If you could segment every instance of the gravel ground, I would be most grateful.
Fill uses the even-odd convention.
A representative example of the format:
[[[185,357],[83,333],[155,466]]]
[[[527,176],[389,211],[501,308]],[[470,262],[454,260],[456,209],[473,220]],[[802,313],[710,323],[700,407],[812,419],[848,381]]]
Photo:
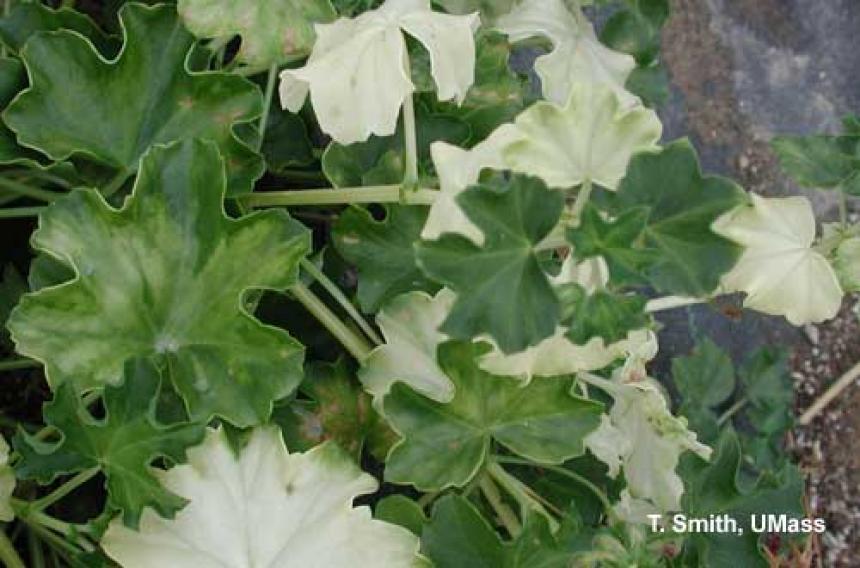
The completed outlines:
[[[860,112],[860,57],[856,57],[860,24],[860,1],[844,0],[673,0],[673,15],[664,33],[663,54],[672,82],[672,98],[662,111],[668,139],[688,135],[700,150],[704,170],[733,177],[748,189],[767,195],[805,194],[811,198],[820,220],[834,219],[836,206],[832,193],[802,191],[782,175],[766,141],[778,133],[809,133],[837,129],[841,115]],[[661,334],[661,343],[667,350],[657,365],[665,366],[672,355],[688,353],[695,333],[707,333],[739,360],[746,352],[762,344],[780,344],[792,350],[792,365],[796,382],[798,414],[808,407],[834,380],[860,360],[860,329],[855,298],[849,299],[839,317],[827,324],[794,331],[781,319],[745,313],[739,322],[707,307],[678,310],[660,318],[667,327]],[[797,428],[789,444],[809,476],[809,514],[826,517],[829,529],[816,545],[820,547],[819,565],[831,567],[860,567],[860,416],[860,388],[854,384],[807,427]]]

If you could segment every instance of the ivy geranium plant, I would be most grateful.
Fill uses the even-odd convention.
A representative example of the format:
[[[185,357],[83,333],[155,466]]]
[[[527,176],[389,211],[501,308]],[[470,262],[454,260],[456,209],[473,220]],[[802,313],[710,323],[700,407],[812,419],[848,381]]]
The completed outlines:
[[[15,407],[0,409],[0,558],[8,567],[79,566],[383,567],[764,566],[800,556],[807,544],[802,534],[776,541],[749,530],[750,513],[803,517],[803,480],[780,446],[792,423],[792,394],[785,354],[768,347],[737,367],[711,340],[700,336],[692,353],[673,360],[671,376],[654,377],[649,364],[658,355],[659,312],[736,295],[745,307],[801,325],[829,320],[860,281],[860,230],[844,216],[819,232],[808,199],[749,194],[731,180],[703,172],[689,140],[665,140],[656,108],[666,87],[659,56],[660,30],[669,13],[667,0],[385,0],[180,0],[175,4],[133,3],[95,13],[15,1],[1,23],[0,221],[29,231],[30,265],[6,268],[0,289],[2,372],[47,387],[37,419]],[[787,169],[804,184],[857,195],[859,121],[847,119],[843,135],[774,141]],[[732,514],[747,530],[742,536],[654,531],[652,515]],[[533,75],[508,62],[518,50],[537,51]],[[598,32],[589,17],[598,10],[610,16]]]

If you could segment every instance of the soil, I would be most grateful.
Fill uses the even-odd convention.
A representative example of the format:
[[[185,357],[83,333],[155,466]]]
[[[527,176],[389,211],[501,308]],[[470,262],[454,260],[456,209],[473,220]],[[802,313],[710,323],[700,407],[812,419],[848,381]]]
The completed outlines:
[[[856,58],[856,30],[860,29],[860,3],[849,0],[823,0],[812,5],[802,0],[672,0],[673,14],[663,33],[663,58],[672,82],[672,98],[662,111],[667,139],[688,135],[700,151],[704,170],[736,178],[746,189],[767,195],[803,194],[810,197],[820,220],[832,220],[837,213],[833,193],[803,191],[783,176],[767,141],[775,134],[835,131],[843,114],[860,112],[860,59]],[[739,322],[708,306],[679,310],[662,315],[661,346],[667,349],[657,366],[665,366],[672,355],[688,353],[695,335],[705,333],[740,360],[747,351],[761,344],[781,345],[791,350],[799,415],[845,370],[860,361],[860,327],[857,297],[852,297],[835,321],[794,331],[781,319],[745,313]],[[829,529],[815,545],[817,566],[860,567],[860,420],[860,388],[855,384],[821,413],[808,427],[797,427],[787,448],[794,452],[808,476],[809,515],[825,517]],[[850,210],[858,211],[857,202],[849,204]]]

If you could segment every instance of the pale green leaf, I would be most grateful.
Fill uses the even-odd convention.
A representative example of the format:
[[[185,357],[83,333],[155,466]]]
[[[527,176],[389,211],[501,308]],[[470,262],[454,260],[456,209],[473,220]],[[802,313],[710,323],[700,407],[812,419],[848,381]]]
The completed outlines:
[[[455,300],[455,295],[445,288],[433,297],[421,292],[411,292],[397,297],[382,308],[375,319],[387,342],[375,348],[363,364],[358,376],[366,389],[378,400],[390,390],[391,385],[398,381],[403,382],[416,391],[438,402],[448,402],[454,397],[454,386],[436,362],[437,347],[448,338],[438,329],[447,316]]]
[[[241,46],[236,56],[238,60],[249,65],[264,67],[291,62],[306,56],[310,51],[315,39],[314,24],[333,20],[337,15],[328,0],[178,0],[177,10],[182,20],[191,32],[201,38],[219,38],[241,35]]]
[[[837,275],[824,257],[812,248],[816,233],[815,218],[809,201],[804,197],[766,198],[750,193],[750,202],[740,206],[716,220],[713,225],[714,231],[744,247],[743,255],[731,271],[722,278],[722,285],[728,291],[746,291],[745,306],[765,313],[784,316],[793,324],[819,323],[834,317],[840,308],[843,294]]]
[[[164,519],[147,511],[142,518],[139,532],[130,530],[116,521],[112,522],[101,543],[110,557],[126,568],[162,568],[168,566],[193,566],[197,568],[260,568],[272,566],[300,566],[310,568],[352,568],[359,566],[386,568],[408,568],[418,564],[418,539],[404,528],[372,519],[368,507],[353,507],[353,499],[377,490],[377,480],[362,471],[334,444],[324,444],[304,453],[289,453],[277,428],[267,427],[253,431],[248,444],[236,455],[222,430],[210,430],[203,444],[189,451],[189,463],[158,474],[161,482],[166,488],[188,500],[189,504],[172,519]]]
[[[9,522],[15,517],[10,503],[10,499],[15,488],[16,482],[14,472],[9,464],[9,446],[1,434],[0,437],[0,521],[5,522]]]
[[[290,394],[301,378],[302,347],[283,330],[261,324],[242,308],[242,297],[249,288],[284,290],[296,282],[298,261],[309,249],[308,231],[282,211],[267,211],[231,221],[221,209],[225,186],[223,163],[215,144],[191,141],[153,149],[144,157],[133,192],[122,209],[114,210],[94,190],[77,190],[45,210],[31,244],[75,271],[73,280],[23,296],[8,325],[19,352],[43,362],[52,387],[71,381],[81,390],[120,382],[123,363],[131,357],[154,356],[170,364],[173,384],[182,395],[192,415],[204,419],[216,413],[237,424],[248,425],[267,419],[273,401]]]

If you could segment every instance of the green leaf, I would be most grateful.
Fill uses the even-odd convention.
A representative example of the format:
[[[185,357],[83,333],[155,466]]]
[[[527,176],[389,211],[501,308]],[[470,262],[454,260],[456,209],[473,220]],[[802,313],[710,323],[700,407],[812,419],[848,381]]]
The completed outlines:
[[[719,217],[744,201],[744,193],[737,185],[725,178],[702,175],[695,151],[688,140],[680,140],[670,144],[657,153],[643,153],[634,157],[619,187],[612,212],[618,217],[632,208],[644,207],[649,209],[648,223],[644,231],[644,247],[653,250],[654,259],[646,268],[646,276],[657,290],[663,293],[705,297],[717,288],[721,276],[731,268],[740,256],[741,249],[731,241],[714,233],[709,227]]]
[[[155,459],[165,458],[176,464],[185,461],[185,449],[203,440],[204,424],[174,424],[166,427],[156,423],[155,414],[161,380],[158,370],[150,363],[139,358],[126,364],[123,384],[117,387],[109,386],[104,391],[105,418],[97,421],[82,405],[77,393],[71,384],[65,384],[57,390],[54,399],[45,405],[43,412],[46,423],[62,432],[62,440],[54,444],[43,442],[20,431],[14,443],[23,460],[17,468],[18,475],[48,483],[58,476],[97,467],[105,474],[110,504],[123,512],[123,520],[128,526],[137,527],[144,507],[153,507],[160,515],[171,517],[186,504],[185,500],[160,484],[150,468]]]
[[[419,265],[429,276],[449,286],[459,296],[450,314],[440,329],[453,338],[469,339],[483,333],[490,334],[504,353],[520,351],[553,334],[559,318],[559,303],[554,291],[540,265],[534,247],[545,238],[557,223],[563,206],[563,198],[560,192],[551,190],[539,179],[516,174],[508,179],[497,177],[487,183],[474,186],[459,195],[457,201],[467,216],[486,236],[481,247],[461,235],[444,234],[436,241],[422,241],[416,245]]]
[[[600,337],[608,344],[627,339],[628,332],[648,326],[649,318],[645,311],[646,299],[638,295],[624,295],[605,290],[596,290],[590,294],[583,288],[576,284],[565,285],[564,299],[573,315],[567,337],[576,344],[585,345],[594,337]]]
[[[223,163],[216,146],[210,142],[188,141],[153,149],[145,156],[133,191],[122,210],[111,209],[94,190],[78,190],[56,202],[42,214],[39,228],[32,237],[33,247],[55,257],[75,271],[74,280],[24,296],[9,320],[9,328],[20,352],[46,364],[46,375],[53,388],[70,381],[81,390],[119,382],[124,361],[136,356],[155,356],[170,363],[172,381],[194,417],[205,419],[216,413],[241,427],[263,421],[270,415],[272,402],[291,393],[301,378],[302,347],[283,330],[261,324],[242,309],[242,295],[250,288],[284,290],[296,282],[298,261],[309,250],[309,232],[282,211],[266,211],[232,221],[223,214],[222,201],[225,186]]]
[[[735,389],[735,371],[731,360],[727,354],[708,338],[697,343],[690,356],[676,358],[672,363],[672,373],[673,381],[682,398],[681,412],[690,422],[691,428],[697,432],[703,441],[715,440],[719,434],[719,427],[717,423],[717,415],[713,409],[725,403],[732,395]]]
[[[18,52],[33,35],[39,32],[50,32],[64,30],[76,32],[89,39],[98,50],[105,56],[111,56],[116,53],[118,45],[117,41],[106,34],[87,16],[75,10],[67,8],[53,9],[40,2],[28,2],[15,5],[9,14],[0,21],[0,39],[11,51]]]
[[[142,155],[153,145],[198,137],[215,141],[225,158],[231,195],[249,191],[253,183],[263,172],[263,163],[260,157],[233,134],[233,125],[257,119],[262,109],[261,96],[257,88],[241,77],[211,72],[192,74],[185,68],[185,60],[194,38],[181,27],[171,5],[151,7],[129,3],[120,12],[125,41],[120,55],[114,61],[106,61],[83,36],[69,31],[38,35],[28,42],[21,54],[32,83],[4,112],[3,119],[16,134],[20,143],[39,150],[58,162],[72,156],[83,157],[122,173],[134,172]]]
[[[635,207],[624,212],[615,219],[605,220],[598,209],[589,203],[582,212],[578,226],[568,229],[567,236],[574,247],[576,257],[582,259],[603,256],[609,269],[612,282],[618,285],[642,283],[644,277],[643,268],[655,258],[653,252],[642,248],[638,243],[647,225],[649,210],[645,207]]]
[[[464,15],[480,11],[482,17],[489,21],[508,13],[515,4],[514,0],[439,0],[438,2],[448,13]]]
[[[438,348],[439,365],[455,385],[455,396],[449,404],[438,403],[419,394],[401,383],[395,384],[383,401],[384,414],[402,438],[389,455],[385,473],[386,480],[397,483],[410,483],[422,490],[437,490],[450,486],[463,486],[478,472],[487,457],[493,439],[513,452],[539,463],[560,463],[584,452],[583,438],[598,426],[601,405],[570,395],[571,381],[565,378],[550,378],[534,381],[524,388],[516,380],[492,376],[478,368],[475,358],[486,351],[488,346],[461,342],[447,342]]]
[[[394,135],[386,137],[371,136],[367,141],[346,145],[333,142],[326,148],[322,158],[322,170],[334,187],[354,187],[368,185],[398,184],[402,181],[405,164],[404,160],[402,124],[399,124]],[[438,114],[433,114],[422,105],[417,105],[416,113],[417,144],[420,175],[427,176],[432,173],[432,163],[430,155],[430,145],[437,141],[446,141],[453,144],[462,144],[470,137],[470,127],[459,118]]]
[[[558,542],[552,532],[547,520],[544,516],[531,512],[525,519],[522,533],[512,542],[507,544],[505,568],[567,568],[573,565],[572,552]]]
[[[313,147],[309,137],[305,123],[299,116],[279,109],[275,105],[270,111],[266,131],[261,150],[264,156],[269,170],[275,173],[282,174],[287,168],[307,166],[314,162]]]
[[[402,293],[416,290],[434,293],[440,286],[426,277],[418,268],[414,244],[419,240],[421,230],[427,218],[427,207],[405,206],[391,204],[385,207],[386,219],[377,222],[368,210],[357,206],[346,209],[332,228],[332,238],[336,249],[346,260],[357,267],[359,274],[357,298],[362,310],[367,313],[374,313],[385,303]]]
[[[424,526],[427,520],[422,508],[417,502],[403,495],[395,494],[386,497],[380,500],[375,507],[374,518],[406,528],[415,535],[420,537]]]
[[[26,72],[19,60],[8,58],[0,58],[0,108],[5,109],[10,102],[27,86],[27,79]],[[19,145],[14,134],[4,123],[0,122],[0,163],[4,164],[21,163],[37,163],[44,158],[37,152]]]
[[[779,157],[783,170],[800,185],[805,187],[831,189],[842,186],[851,195],[860,195],[860,139],[860,133],[852,130],[850,118],[845,120],[845,134],[837,136],[824,135],[806,136],[788,136],[776,137],[772,142],[772,146]]]
[[[625,4],[623,8],[615,12],[607,21],[602,28],[600,36],[601,41],[611,48],[634,56],[639,66],[646,67],[655,61],[660,51],[660,30],[669,16],[670,9],[668,0],[634,0]]]
[[[745,530],[743,536],[732,533],[698,533],[690,534],[685,546],[685,565],[763,567],[769,566],[760,551],[759,542],[763,535],[752,532],[750,522],[750,515],[786,515],[790,518],[803,518],[802,498],[804,490],[804,482],[796,468],[790,465],[774,476],[763,476],[749,489],[741,489],[738,479],[742,458],[737,436],[732,429],[726,429],[720,439],[715,454],[710,463],[694,460],[689,461],[686,477],[689,481],[684,497],[684,512],[691,516],[707,518],[724,514],[737,520],[739,526]]]
[[[455,494],[448,494],[437,501],[433,509],[432,520],[424,528],[421,541],[421,552],[434,562],[435,568],[499,568],[505,566],[505,551],[499,536],[469,501]]]
[[[178,0],[177,10],[181,18],[190,31],[200,38],[217,38],[241,35],[241,46],[236,56],[237,60],[252,66],[268,67],[298,60],[308,55],[315,41],[314,24],[334,20],[336,13],[328,0]]]
[[[661,63],[647,67],[638,67],[632,71],[625,85],[626,89],[641,98],[644,104],[652,108],[661,106],[668,100],[670,93],[670,84],[668,74],[665,68]]]
[[[9,264],[4,268],[0,285],[0,345],[6,345],[8,342],[8,333],[5,325],[12,310],[19,300],[21,296],[28,291],[26,282],[18,272],[13,265]]]

